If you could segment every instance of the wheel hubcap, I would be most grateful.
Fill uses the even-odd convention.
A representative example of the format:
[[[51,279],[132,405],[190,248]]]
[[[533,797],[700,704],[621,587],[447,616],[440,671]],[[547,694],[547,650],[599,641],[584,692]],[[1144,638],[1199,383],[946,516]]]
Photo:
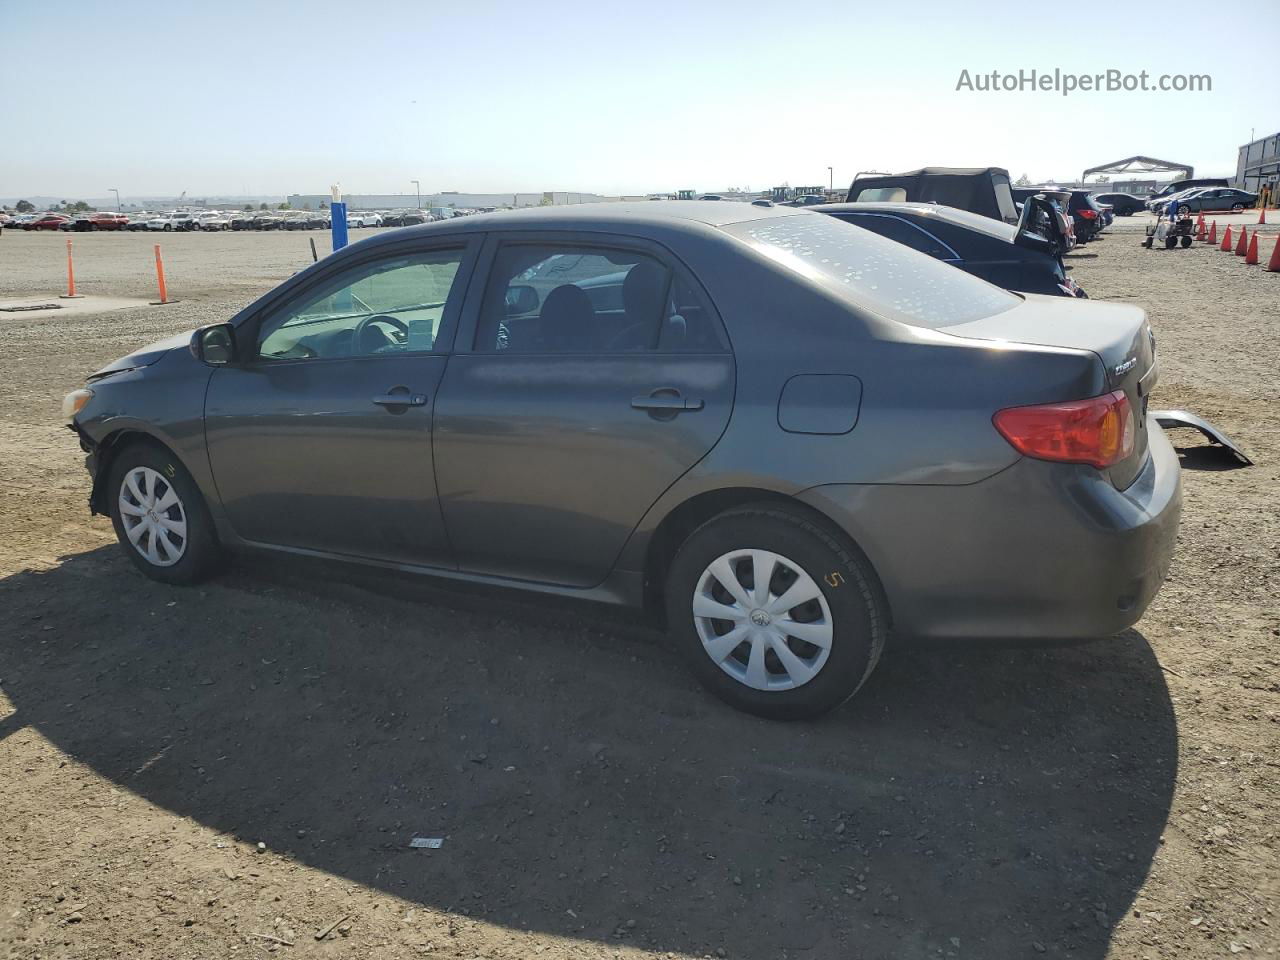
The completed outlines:
[[[695,589],[692,606],[695,627],[705,652],[717,666],[740,683],[757,690],[782,691],[796,688],[813,679],[825,665],[832,646],[833,626],[831,611],[818,584],[797,563],[771,551],[747,549],[724,554],[706,567]]]
[[[148,467],[137,467],[127,473],[121,485],[118,500],[119,515],[128,541],[150,564],[163,567],[172,566],[183,557],[187,541],[187,520],[184,506],[171,482],[156,471]]]

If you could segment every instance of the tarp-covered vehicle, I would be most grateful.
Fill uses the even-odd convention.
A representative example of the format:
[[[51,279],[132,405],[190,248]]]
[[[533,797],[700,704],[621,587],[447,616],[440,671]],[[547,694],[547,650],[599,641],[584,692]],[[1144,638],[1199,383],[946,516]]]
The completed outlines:
[[[891,175],[857,176],[853,182],[846,198],[846,202],[932,202],[972,212],[1011,224],[1018,224],[1019,216],[1013,197],[1008,170],[1001,168],[968,168],[926,167],[917,170]]]

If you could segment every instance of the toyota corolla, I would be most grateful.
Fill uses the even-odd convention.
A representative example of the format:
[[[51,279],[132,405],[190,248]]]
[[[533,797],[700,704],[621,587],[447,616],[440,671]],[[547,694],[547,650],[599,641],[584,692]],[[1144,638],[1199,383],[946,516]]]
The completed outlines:
[[[1137,621],[1163,581],[1181,511],[1179,462],[1146,410],[1158,370],[1145,313],[1133,306],[1011,293],[876,234],[820,214],[767,204],[676,202],[571,206],[464,218],[385,233],[352,245],[297,274],[229,320],[143,349],[98,371],[64,403],[92,474],[91,510],[110,517],[125,552],[141,572],[166,583],[189,584],[214,573],[227,551],[249,549],[310,556],[655,609],[705,686],[736,707],[775,718],[813,717],[853,695],[872,671],[889,636],[1068,638],[1114,634]]]

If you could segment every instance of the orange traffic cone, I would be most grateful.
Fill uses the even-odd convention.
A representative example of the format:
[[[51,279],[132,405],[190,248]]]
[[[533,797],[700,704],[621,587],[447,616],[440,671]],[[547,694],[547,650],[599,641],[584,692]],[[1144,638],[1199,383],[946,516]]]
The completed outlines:
[[[1202,217],[1198,223],[1196,239],[1200,241],[1205,241],[1207,237],[1206,234],[1206,225]]]
[[[1260,216],[1258,222],[1259,225],[1263,225],[1266,224],[1266,209],[1264,205],[1260,209]]]
[[[1218,242],[1217,238],[1216,221],[1215,219],[1211,225],[1207,238],[1207,242],[1210,244],[1215,244]]]
[[[1247,252],[1248,237],[1246,228],[1242,226],[1238,241],[1233,252],[1237,256],[1245,256]]]
[[[1255,230],[1255,234],[1250,239],[1248,249],[1244,263],[1251,265],[1259,263],[1258,252],[1258,235]]]
[[[1221,244],[1219,249],[1224,252],[1231,252],[1232,247],[1231,242],[1231,227],[1229,224],[1225,230]]]
[[[1202,212],[1198,215],[1196,225],[1197,229],[1204,227],[1205,221]]]
[[[1267,272],[1280,272],[1280,237],[1278,237],[1277,242],[1267,268]]]

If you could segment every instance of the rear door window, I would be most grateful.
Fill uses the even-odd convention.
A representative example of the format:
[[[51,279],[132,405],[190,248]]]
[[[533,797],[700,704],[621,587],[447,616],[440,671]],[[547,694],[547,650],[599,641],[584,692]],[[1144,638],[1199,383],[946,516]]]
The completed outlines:
[[[512,243],[501,245],[494,259],[482,304],[475,344],[477,352],[608,354],[656,351],[674,353],[726,352],[727,346],[718,317],[696,285],[676,266],[647,253],[618,247],[573,243]]]

